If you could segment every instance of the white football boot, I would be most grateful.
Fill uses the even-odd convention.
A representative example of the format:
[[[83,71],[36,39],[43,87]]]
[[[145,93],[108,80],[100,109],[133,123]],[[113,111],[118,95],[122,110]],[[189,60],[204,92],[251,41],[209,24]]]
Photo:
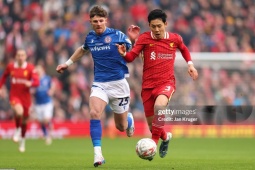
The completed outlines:
[[[129,112],[127,116],[131,118],[132,119],[132,123],[130,127],[131,128],[127,128],[126,131],[127,136],[129,137],[133,136],[135,130],[134,119],[132,113]]]
[[[94,149],[94,167],[99,167],[97,166],[101,165],[105,163],[105,160],[102,154],[101,146],[95,146]]]

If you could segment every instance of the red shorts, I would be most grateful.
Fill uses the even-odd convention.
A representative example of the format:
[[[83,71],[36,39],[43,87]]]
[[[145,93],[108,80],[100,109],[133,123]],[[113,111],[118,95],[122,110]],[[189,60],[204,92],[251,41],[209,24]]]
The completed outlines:
[[[21,100],[17,97],[10,97],[10,104],[13,106],[17,104],[21,104],[24,110],[23,116],[26,117],[30,116],[29,115],[30,109],[31,104],[27,102],[25,102]]]
[[[145,114],[146,117],[149,117],[154,115],[154,105],[156,98],[160,95],[165,95],[170,101],[170,99],[172,95],[175,91],[175,89],[172,85],[168,84],[164,84],[164,85],[156,87],[156,88],[147,89],[143,89],[141,93]]]

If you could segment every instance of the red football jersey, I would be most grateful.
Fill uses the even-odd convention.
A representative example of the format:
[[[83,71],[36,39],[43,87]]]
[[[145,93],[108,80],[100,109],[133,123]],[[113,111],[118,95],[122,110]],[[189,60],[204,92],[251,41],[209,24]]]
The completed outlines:
[[[180,35],[174,33],[166,32],[163,39],[157,39],[153,36],[152,32],[146,32],[141,34],[135,44],[132,50],[126,54],[125,59],[128,63],[129,62],[133,61],[142,51],[144,63],[143,72],[143,81],[142,88],[144,89],[149,88],[153,88],[166,83],[170,83],[175,89],[174,63],[176,55],[176,50],[179,49],[186,62],[191,61],[191,57],[187,47],[185,45]]]
[[[12,63],[8,64],[0,80],[0,89],[5,82],[8,76],[10,76],[10,81],[11,85],[10,90],[10,100],[11,102],[12,98],[17,98],[21,101],[23,105],[29,106],[31,104],[31,100],[30,87],[28,87],[24,84],[27,80],[32,81],[32,87],[35,87],[39,85],[39,77],[35,70],[34,65],[26,62],[20,67],[19,68],[17,63]]]

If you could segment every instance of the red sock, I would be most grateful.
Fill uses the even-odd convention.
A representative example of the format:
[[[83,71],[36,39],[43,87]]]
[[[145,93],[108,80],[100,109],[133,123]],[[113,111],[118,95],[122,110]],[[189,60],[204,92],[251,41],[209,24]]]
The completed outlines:
[[[161,136],[162,132],[163,130],[164,132],[163,126],[164,128],[164,122],[162,121],[158,121],[158,117],[160,116],[155,115],[152,122],[152,141],[153,139],[155,143],[158,144],[158,142]]]
[[[26,133],[27,128],[27,124],[22,124],[21,127],[21,134],[22,138],[24,138]]]
[[[158,143],[158,142],[162,132],[162,127],[158,127],[156,124],[152,123],[152,139],[157,145]]]
[[[167,135],[166,131],[162,128],[161,134],[160,138],[163,140],[166,140],[167,139]]]
[[[163,121],[158,121],[162,119],[158,119],[160,118],[164,118],[164,115],[154,115],[152,123],[152,140],[154,140],[154,141],[157,145],[160,138],[164,140],[166,139],[167,135],[164,129],[164,126],[165,122]]]
[[[15,122],[16,128],[19,128],[21,125],[21,117],[16,116],[15,118]]]

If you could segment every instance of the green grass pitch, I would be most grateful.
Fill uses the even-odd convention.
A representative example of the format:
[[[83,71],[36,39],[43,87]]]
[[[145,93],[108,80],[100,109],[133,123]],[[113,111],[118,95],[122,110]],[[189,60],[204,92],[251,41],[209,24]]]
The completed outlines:
[[[216,139],[210,138],[173,138],[170,144],[168,155],[164,158],[160,158],[158,154],[155,156],[154,160],[150,162],[139,158],[135,152],[135,146],[139,138],[120,138],[112,139],[104,138],[102,143],[103,145],[103,153],[107,164],[104,164],[96,169],[112,170],[167,170],[195,170],[204,169],[217,170],[254,169],[255,165],[255,138],[245,138],[241,139],[237,138],[220,138]],[[9,140],[0,140],[0,169],[31,170],[84,170],[95,169],[93,165],[93,150],[91,142],[89,138],[71,138],[73,139],[54,140],[52,146],[46,146],[43,140],[26,140],[26,153],[18,153],[18,145]]]

